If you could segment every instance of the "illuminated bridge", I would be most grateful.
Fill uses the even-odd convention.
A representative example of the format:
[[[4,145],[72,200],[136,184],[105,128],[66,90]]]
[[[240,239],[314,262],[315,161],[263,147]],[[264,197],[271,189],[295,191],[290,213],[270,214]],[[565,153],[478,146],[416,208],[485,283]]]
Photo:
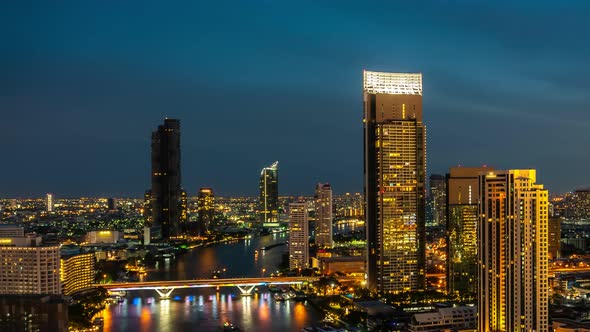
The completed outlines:
[[[161,299],[168,299],[174,289],[189,288],[233,287],[234,286],[240,290],[242,295],[247,296],[251,295],[253,290],[256,286],[267,285],[285,285],[302,284],[306,282],[318,281],[318,277],[266,277],[264,278],[241,278],[207,279],[164,281],[130,282],[123,283],[95,284],[96,287],[102,287],[110,291],[119,291],[144,290],[153,289],[160,295]]]

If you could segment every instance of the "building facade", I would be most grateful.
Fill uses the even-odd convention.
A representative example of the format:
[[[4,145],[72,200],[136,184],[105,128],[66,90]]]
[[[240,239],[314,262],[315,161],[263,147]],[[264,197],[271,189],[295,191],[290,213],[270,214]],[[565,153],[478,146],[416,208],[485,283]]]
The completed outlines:
[[[548,243],[549,259],[556,259],[561,258],[561,223],[562,219],[559,217],[550,217],[548,223],[549,230],[548,237]]]
[[[150,193],[150,197],[151,227],[157,229],[154,234],[160,233],[162,239],[168,239],[171,237],[176,237],[182,234],[182,205],[181,167],[180,130],[180,121],[176,119],[170,119],[166,118],[163,125],[158,126],[158,129],[152,133],[151,142],[151,160],[152,170],[151,174],[152,186]]]
[[[512,170],[492,172],[479,176],[480,195],[479,204],[478,237],[480,241],[478,256],[479,260],[478,273],[478,331],[548,331],[548,251],[547,246],[548,234],[548,192],[541,185],[536,183],[536,170],[528,170]]]
[[[446,176],[447,224],[447,270],[447,282],[448,292],[452,294],[458,294],[464,297],[475,297],[477,293],[478,263],[477,250],[478,246],[477,235],[479,190],[479,174],[487,172],[491,168],[453,167]]]
[[[198,213],[197,234],[200,236],[207,234],[209,232],[211,225],[214,221],[215,212],[214,203],[214,193],[212,188],[200,188],[198,195],[197,204]]]
[[[369,288],[381,292],[397,292],[421,290],[425,287],[425,185],[426,161],[426,130],[422,120],[422,75],[364,71],[364,163],[367,241],[367,283]]]
[[[60,250],[59,246],[43,246],[41,243],[41,237],[28,237],[12,237],[0,239],[0,262],[4,262],[0,266],[0,294],[7,295],[61,295],[60,272]]]
[[[326,183],[325,184],[319,183],[316,185],[315,198],[316,226],[315,229],[315,242],[317,246],[323,248],[327,247],[331,248],[333,245],[333,230],[332,226],[333,216],[332,214],[333,210],[332,190],[330,185]]]
[[[279,205],[278,182],[278,161],[275,161],[273,164],[267,167],[263,168],[260,174],[260,182],[259,187],[260,191],[259,202],[259,218],[264,227],[275,227],[279,226]]]
[[[301,200],[297,202],[289,204],[289,269],[303,269],[309,267],[309,223],[308,218],[307,203]]]
[[[414,314],[408,327],[408,332],[426,332],[457,331],[476,331],[477,319],[477,308],[472,306],[463,306],[457,307],[441,308],[434,312]]]
[[[94,276],[95,272],[94,268],[95,264],[95,255],[92,253],[87,253],[65,257],[61,257],[61,263],[60,278],[62,283],[63,295],[68,296],[79,291],[91,288],[94,283]]]
[[[445,176],[438,174],[432,174],[429,178],[429,190],[428,205],[431,211],[429,211],[430,218],[429,219],[430,224],[428,226],[446,226],[446,185]]]

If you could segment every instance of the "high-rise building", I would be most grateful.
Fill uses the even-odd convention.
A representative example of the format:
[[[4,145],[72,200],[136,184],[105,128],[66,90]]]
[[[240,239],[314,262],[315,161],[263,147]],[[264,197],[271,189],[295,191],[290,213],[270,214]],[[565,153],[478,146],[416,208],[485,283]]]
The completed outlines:
[[[306,201],[300,200],[297,202],[289,204],[289,269],[298,269],[307,268],[309,265],[309,227],[307,205]]]
[[[107,201],[107,208],[109,211],[113,211],[117,210],[117,199],[115,198],[108,198]]]
[[[275,161],[272,165],[263,168],[260,175],[260,182],[259,213],[262,224],[266,227],[275,227],[279,226],[279,206],[278,183],[278,161]]]
[[[201,236],[206,234],[209,232],[211,225],[214,221],[215,212],[214,205],[214,193],[212,188],[200,188],[198,194],[197,205],[198,213],[197,234]]]
[[[181,222],[182,206],[181,167],[180,130],[180,121],[176,119],[170,119],[166,118],[163,125],[158,126],[158,129],[152,133],[151,145],[152,179],[152,186],[150,194],[150,208],[152,215],[152,223],[151,227],[160,230],[162,239],[167,239],[178,236],[182,234]]]
[[[316,187],[315,196],[315,209],[317,221],[316,220],[315,235],[315,242],[318,247],[332,247],[333,243],[332,217],[333,207],[332,190],[330,185],[326,183],[324,184],[318,183]]]
[[[61,295],[60,272],[60,246],[46,246],[42,245],[41,236],[18,236],[12,237],[0,238],[0,262],[4,262],[0,266],[0,294],[5,295]]]
[[[549,259],[556,259],[561,258],[561,217],[550,217],[548,221],[548,243]]]
[[[446,177],[447,233],[447,270],[447,286],[450,294],[459,294],[465,297],[475,297],[477,293],[478,262],[477,251],[478,242],[477,235],[479,188],[479,174],[487,172],[490,168],[452,167]]]
[[[94,276],[95,272],[94,268],[95,262],[95,255],[92,253],[85,253],[61,258],[61,264],[60,277],[63,288],[63,295],[68,296],[79,291],[91,288],[94,283]]]
[[[536,183],[536,170],[507,170],[487,173],[479,176],[480,195],[479,202],[478,238],[480,242],[478,253],[479,262],[478,277],[478,331],[548,331],[548,251],[547,246],[548,234],[548,192],[541,185]]]
[[[46,196],[46,211],[48,212],[52,212],[54,207],[54,195],[51,193],[47,193]]]
[[[367,283],[369,288],[382,293],[421,290],[425,287],[425,185],[426,161],[426,130],[422,120],[422,74],[389,73],[364,71],[364,163],[367,240]]]
[[[431,214],[431,226],[446,226],[446,185],[445,176],[438,174],[432,174],[429,178],[429,205],[432,209]]]

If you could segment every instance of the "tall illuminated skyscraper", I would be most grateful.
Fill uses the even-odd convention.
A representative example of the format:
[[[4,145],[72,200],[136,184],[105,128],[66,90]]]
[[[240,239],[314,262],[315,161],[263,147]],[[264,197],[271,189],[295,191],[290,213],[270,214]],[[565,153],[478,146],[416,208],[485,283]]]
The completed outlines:
[[[309,267],[309,223],[308,218],[307,203],[301,199],[297,202],[289,204],[289,269],[301,269]]]
[[[180,121],[176,119],[170,119],[166,118],[163,125],[158,126],[158,129],[152,133],[151,146],[151,151],[152,171],[151,175],[152,181],[152,188],[150,194],[150,208],[152,215],[152,228],[156,229],[156,234],[161,229],[161,238],[166,239],[180,235],[182,232],[181,226],[182,220],[182,202],[180,144]]]
[[[426,130],[422,120],[422,74],[390,73],[363,71],[364,111],[364,164],[367,236],[367,276],[368,287],[382,293],[421,290],[425,287],[425,191],[426,156]]]
[[[478,254],[479,262],[478,277],[478,331],[548,331],[548,191],[541,185],[536,183],[536,170],[507,170],[487,173],[479,176],[480,195],[479,204],[478,237],[480,242]]]
[[[332,212],[333,203],[332,194],[332,190],[329,184],[318,183],[316,187],[315,198],[315,210],[317,218],[315,232],[315,242],[318,247],[332,247],[333,242],[332,219],[333,221]]]
[[[432,225],[428,226],[442,226],[446,225],[446,185],[445,176],[438,174],[432,174],[429,178],[429,201],[431,209],[432,216]]]
[[[52,212],[54,207],[54,196],[52,193],[48,193],[46,196],[46,211],[48,212]]]
[[[215,210],[214,209],[214,193],[212,188],[200,188],[198,195],[197,204],[198,214],[197,233],[201,236],[206,234],[209,232],[210,226],[213,223]]]
[[[488,168],[452,167],[446,177],[447,235],[447,286],[450,294],[457,293],[462,296],[475,297],[477,293],[478,263],[477,250],[478,242],[477,235],[479,188],[479,174],[491,170]]]
[[[273,164],[262,169],[260,176],[260,182],[259,211],[260,219],[263,225],[267,227],[275,227],[279,226],[279,214],[278,210],[279,206],[278,183],[278,161],[275,161]]]

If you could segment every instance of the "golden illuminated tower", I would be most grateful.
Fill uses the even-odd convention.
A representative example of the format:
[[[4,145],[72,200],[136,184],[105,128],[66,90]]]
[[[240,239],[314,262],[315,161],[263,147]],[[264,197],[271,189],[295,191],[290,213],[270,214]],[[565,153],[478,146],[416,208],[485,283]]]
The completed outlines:
[[[209,233],[211,225],[214,221],[215,210],[214,207],[214,193],[212,188],[200,188],[198,195],[198,214],[197,235],[203,236]]]
[[[327,247],[331,248],[333,244],[332,217],[333,200],[332,199],[332,190],[330,185],[326,183],[324,184],[318,183],[316,187],[315,200],[315,209],[317,220],[316,219],[315,236],[315,242],[318,247]]]
[[[541,184],[536,184],[536,170],[506,170],[479,175],[480,196],[479,207],[478,238],[480,242],[478,254],[479,265],[478,272],[478,331],[484,332],[491,331],[548,331],[548,250],[547,246],[548,236],[548,193]]]
[[[367,238],[367,280],[369,288],[381,292],[398,292],[424,289],[425,239],[425,184],[426,162],[426,138],[425,127],[422,121],[422,74],[387,73],[363,71],[364,90],[364,162]]]

